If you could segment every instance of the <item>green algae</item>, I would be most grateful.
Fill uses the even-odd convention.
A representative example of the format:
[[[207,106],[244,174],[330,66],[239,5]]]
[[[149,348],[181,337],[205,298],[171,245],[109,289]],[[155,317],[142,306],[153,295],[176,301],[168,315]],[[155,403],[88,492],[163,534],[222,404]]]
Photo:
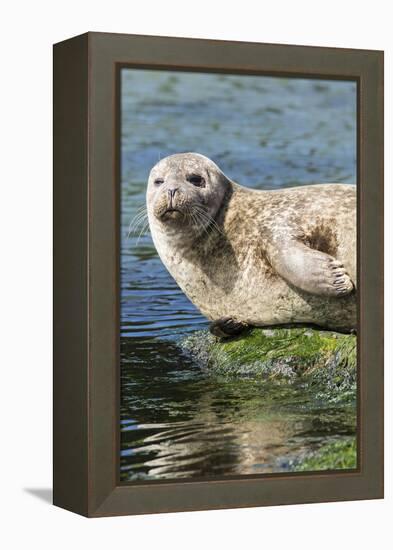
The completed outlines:
[[[353,469],[357,468],[357,451],[356,438],[353,437],[343,441],[337,441],[331,442],[323,446],[315,452],[307,456],[294,467],[293,471],[306,471],[308,472],[324,470]]]
[[[261,377],[267,380],[285,383],[300,381],[313,391],[316,399],[327,400],[331,402],[353,402],[356,397],[356,335],[318,330],[311,328],[281,328],[263,329],[255,328],[238,338],[226,341],[220,341],[205,331],[197,331],[182,342],[182,348],[194,358],[202,368],[212,375],[235,377]]]

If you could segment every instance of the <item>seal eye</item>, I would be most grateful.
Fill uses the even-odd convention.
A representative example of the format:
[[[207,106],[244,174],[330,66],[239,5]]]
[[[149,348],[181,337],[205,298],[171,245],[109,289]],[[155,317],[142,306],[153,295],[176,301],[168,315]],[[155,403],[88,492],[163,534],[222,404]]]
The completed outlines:
[[[163,178],[158,178],[154,180],[154,184],[158,186],[164,183],[164,182]]]
[[[202,176],[195,174],[193,174],[187,177],[187,181],[194,185],[194,186],[201,187],[205,187],[205,180]]]

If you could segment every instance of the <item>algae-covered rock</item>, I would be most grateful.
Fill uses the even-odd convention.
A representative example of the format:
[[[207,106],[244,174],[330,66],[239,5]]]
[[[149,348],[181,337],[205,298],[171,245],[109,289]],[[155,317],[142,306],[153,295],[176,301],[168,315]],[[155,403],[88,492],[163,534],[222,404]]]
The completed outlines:
[[[290,383],[300,379],[315,389],[315,393],[321,392],[321,398],[326,398],[328,393],[329,400],[354,400],[356,389],[356,336],[307,328],[283,328],[261,329],[255,328],[238,338],[226,341],[219,341],[207,331],[199,331],[188,337],[182,343],[182,347],[208,372],[215,375],[264,377],[269,380],[286,381]]]
[[[297,461],[293,468],[293,471],[305,471],[309,472],[313,471],[347,469],[355,469],[357,466],[357,460],[356,437],[351,437],[343,440],[334,441],[324,445],[321,448],[314,452]]]

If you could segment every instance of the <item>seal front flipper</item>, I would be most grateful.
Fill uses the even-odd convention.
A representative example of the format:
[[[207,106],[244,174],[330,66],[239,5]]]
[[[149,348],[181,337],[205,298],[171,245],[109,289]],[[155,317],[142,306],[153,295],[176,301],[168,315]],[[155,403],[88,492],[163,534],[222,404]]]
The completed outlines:
[[[229,338],[237,336],[249,328],[249,324],[237,320],[231,317],[223,317],[215,321],[210,324],[209,329],[211,333],[219,338]]]
[[[311,248],[296,239],[281,242],[280,247],[274,248],[268,256],[272,266],[279,275],[289,283],[304,291],[317,295],[332,297],[340,297],[348,294],[353,290],[354,286],[342,263],[328,254]]]

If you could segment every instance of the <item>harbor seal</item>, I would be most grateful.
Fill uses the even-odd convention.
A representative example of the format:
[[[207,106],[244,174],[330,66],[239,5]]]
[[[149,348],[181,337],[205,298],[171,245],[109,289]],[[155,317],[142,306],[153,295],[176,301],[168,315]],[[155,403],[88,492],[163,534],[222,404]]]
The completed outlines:
[[[347,332],[356,330],[356,187],[348,184],[319,184],[273,190],[256,190],[241,186],[227,177],[211,159],[196,153],[181,153],[164,158],[153,167],[149,176],[146,198],[149,223],[154,244],[163,263],[186,295],[211,322],[211,331],[220,337],[233,336],[250,326],[264,327],[278,325],[311,324],[327,329]]]

